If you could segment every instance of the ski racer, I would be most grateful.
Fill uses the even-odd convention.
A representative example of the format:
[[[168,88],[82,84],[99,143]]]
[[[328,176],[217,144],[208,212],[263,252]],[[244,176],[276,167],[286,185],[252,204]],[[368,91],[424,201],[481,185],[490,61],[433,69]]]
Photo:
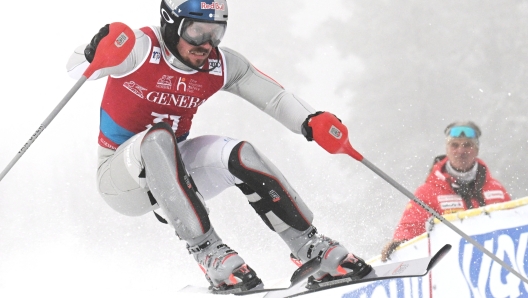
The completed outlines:
[[[124,62],[116,66],[98,70],[89,79],[108,78],[101,105],[97,180],[98,190],[107,204],[118,212],[130,216],[140,216],[159,209],[162,215],[155,213],[157,217],[173,226],[178,237],[186,242],[188,251],[203,270],[212,290],[218,292],[236,289],[248,290],[263,287],[263,283],[237,252],[222,242],[209,219],[205,202],[232,186],[238,187],[268,227],[279,235],[290,249],[292,258],[302,264],[318,256],[322,257],[320,270],[310,277],[311,284],[315,286],[320,282],[345,277],[359,279],[370,273],[371,267],[336,241],[320,234],[312,224],[313,214],[301,197],[271,162],[249,142],[216,135],[189,137],[193,116],[209,97],[221,90],[238,95],[274,118],[294,133],[303,134],[310,142],[314,138],[311,125],[326,119],[310,105],[255,68],[244,56],[229,48],[218,47],[226,31],[228,16],[227,0],[162,0],[160,10],[160,26],[144,27],[134,31],[136,41],[133,49]],[[71,76],[78,79],[97,53],[99,42],[110,32],[107,24],[93,38],[89,44],[79,46],[68,60],[67,69]]]
[[[477,158],[479,150],[479,138],[482,134],[480,129],[473,121],[457,121],[448,125],[444,131],[446,139],[446,155],[441,155],[435,158],[432,168],[424,184],[415,191],[415,196],[440,214],[448,214],[511,200],[510,196],[500,182],[493,178],[487,166],[481,159]],[[391,241],[385,245],[381,253],[381,259],[384,263],[390,257],[391,253],[403,242],[426,232],[426,221],[431,215],[424,209],[411,200],[407,205]]]

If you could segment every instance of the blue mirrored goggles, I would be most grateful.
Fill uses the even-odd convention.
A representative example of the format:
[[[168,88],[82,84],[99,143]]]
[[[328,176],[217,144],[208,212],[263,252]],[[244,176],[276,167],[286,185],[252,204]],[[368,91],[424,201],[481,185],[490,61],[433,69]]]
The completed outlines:
[[[457,138],[461,137],[472,138],[477,138],[477,134],[475,130],[471,127],[467,126],[455,126],[450,129],[449,132],[448,136]]]
[[[180,27],[178,33],[180,37],[190,44],[195,46],[199,46],[205,43],[210,43],[213,47],[217,47],[221,41],[225,33],[227,24],[224,21],[223,23],[201,22],[186,18],[181,22]]]

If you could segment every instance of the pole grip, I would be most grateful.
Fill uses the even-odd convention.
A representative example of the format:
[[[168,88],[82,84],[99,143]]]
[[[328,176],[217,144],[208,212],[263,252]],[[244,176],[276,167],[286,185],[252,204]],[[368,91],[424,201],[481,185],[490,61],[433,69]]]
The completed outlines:
[[[311,118],[310,117],[308,124],[312,129],[313,140],[329,153],[334,154],[347,154],[360,162],[364,157],[352,147],[349,141],[347,127],[334,115],[328,112],[324,112]]]
[[[97,47],[97,51],[93,60],[83,74],[88,78],[97,70],[118,65],[123,62],[132,50],[135,44],[135,35],[131,28],[129,28],[125,23],[115,22],[109,25],[109,31],[108,35],[101,39]]]

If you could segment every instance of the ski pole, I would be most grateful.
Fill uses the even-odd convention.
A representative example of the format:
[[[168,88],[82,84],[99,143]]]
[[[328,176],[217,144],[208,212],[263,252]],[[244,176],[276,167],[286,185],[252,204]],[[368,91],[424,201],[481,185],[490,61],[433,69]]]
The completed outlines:
[[[325,117],[318,121],[312,121],[315,123],[309,124],[313,132],[313,139],[325,150],[332,154],[346,154],[359,161],[370,169],[383,179],[420,206],[477,248],[511,273],[520,278],[524,282],[528,285],[528,279],[512,268],[468,235],[455,226],[441,215],[419,199],[412,193],[366,159],[351,146],[348,137],[348,130],[336,117],[329,113],[325,112],[317,117]]]
[[[117,22],[110,24],[108,35],[100,40],[93,60],[85,71],[82,76],[70,90],[29,139],[6,167],[0,174],[0,182],[14,165],[49,124],[90,76],[97,70],[118,65],[123,62],[130,53],[135,43],[135,36],[132,30],[125,24]]]

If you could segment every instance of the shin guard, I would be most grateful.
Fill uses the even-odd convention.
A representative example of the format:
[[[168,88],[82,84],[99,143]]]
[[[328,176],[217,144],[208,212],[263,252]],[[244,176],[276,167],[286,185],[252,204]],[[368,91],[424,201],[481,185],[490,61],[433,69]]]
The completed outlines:
[[[203,200],[197,192],[189,175],[186,171],[179,152],[175,136],[169,125],[163,122],[156,124],[147,132],[142,141],[141,146],[141,155],[144,161],[145,167],[147,184],[155,199],[164,212],[168,220],[174,227],[178,236],[184,240],[188,241],[201,236],[210,230],[211,226]]]
[[[313,215],[309,209],[281,173],[266,157],[261,154],[249,143],[245,142],[241,142],[234,147],[230,155],[228,166],[230,172],[245,183],[244,189],[240,188],[248,197],[251,205],[262,218],[266,217],[265,222],[271,228],[279,232],[289,227],[293,227],[298,230],[305,230],[309,228],[313,219]],[[257,194],[257,195],[252,194],[251,190]]]

